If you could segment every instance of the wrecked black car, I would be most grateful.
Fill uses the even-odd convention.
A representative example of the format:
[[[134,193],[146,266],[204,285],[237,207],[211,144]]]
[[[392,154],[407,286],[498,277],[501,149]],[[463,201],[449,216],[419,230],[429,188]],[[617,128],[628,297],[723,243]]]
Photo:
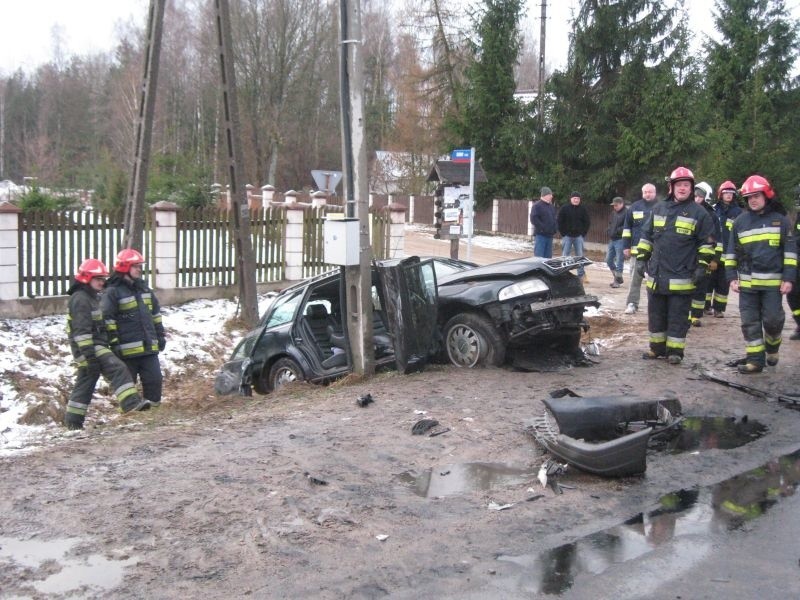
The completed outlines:
[[[444,351],[451,364],[462,367],[495,366],[505,363],[508,351],[520,348],[557,346],[567,352],[578,351],[582,330],[589,328],[583,316],[586,306],[599,306],[598,297],[585,293],[581,279],[570,271],[581,265],[592,264],[586,257],[562,257],[547,259],[529,257],[502,262],[449,274],[438,279],[439,326],[442,331]]]
[[[327,382],[352,372],[345,317],[348,313],[344,282],[341,270],[334,270],[309,279],[282,290],[274,299],[261,319],[258,327],[246,333],[216,377],[215,390],[220,395],[238,393],[249,394],[252,389],[261,394],[268,393],[291,381]],[[376,261],[372,269],[373,334],[375,367],[394,366],[404,372],[421,369],[437,349],[436,314],[436,273],[471,267],[449,260],[442,260],[435,270],[433,261],[412,258]]]

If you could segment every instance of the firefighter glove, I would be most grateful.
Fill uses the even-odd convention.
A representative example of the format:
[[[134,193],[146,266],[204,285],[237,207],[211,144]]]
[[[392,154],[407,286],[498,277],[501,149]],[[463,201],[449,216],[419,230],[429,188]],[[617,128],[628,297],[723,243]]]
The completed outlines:
[[[693,274],[691,279],[692,283],[696,285],[699,282],[705,277],[706,273],[707,266],[704,264],[698,264]]]
[[[158,339],[158,348],[159,352],[163,352],[165,348],[166,344],[166,339],[162,337]]]
[[[637,259],[635,267],[636,272],[640,277],[644,278],[646,270],[646,261],[642,259]]]

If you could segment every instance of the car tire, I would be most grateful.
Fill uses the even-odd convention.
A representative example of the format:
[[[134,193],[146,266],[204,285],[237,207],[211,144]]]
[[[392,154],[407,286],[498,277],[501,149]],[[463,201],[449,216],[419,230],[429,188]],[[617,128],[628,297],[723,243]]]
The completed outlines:
[[[304,376],[301,368],[293,359],[284,357],[276,361],[271,367],[269,375],[269,386],[271,391],[277,390],[284,385],[291,382],[304,380]]]
[[[455,366],[469,368],[477,366],[498,366],[504,362],[506,349],[506,345],[500,334],[487,318],[475,313],[460,313],[449,319],[445,326],[445,351],[450,362]]]

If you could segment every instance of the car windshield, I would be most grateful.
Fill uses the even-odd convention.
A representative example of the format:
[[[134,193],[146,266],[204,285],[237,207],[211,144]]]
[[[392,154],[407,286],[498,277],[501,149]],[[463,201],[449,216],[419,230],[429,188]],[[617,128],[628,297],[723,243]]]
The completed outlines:
[[[464,266],[447,263],[438,260],[434,260],[433,262],[437,280],[443,277],[443,276],[462,271],[470,267],[466,265]]]
[[[265,327],[269,328],[291,322],[302,298],[305,287],[299,289],[280,297],[276,298],[273,304],[271,313]]]

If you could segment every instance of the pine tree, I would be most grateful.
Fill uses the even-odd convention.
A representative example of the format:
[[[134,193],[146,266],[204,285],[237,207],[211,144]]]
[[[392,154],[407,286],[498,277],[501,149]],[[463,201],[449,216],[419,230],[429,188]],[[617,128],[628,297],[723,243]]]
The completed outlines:
[[[714,102],[715,118],[715,139],[725,148],[718,153],[717,169],[722,177],[740,180],[755,172],[763,173],[779,191],[789,192],[797,182],[797,174],[800,163],[796,149],[800,143],[796,112],[797,81],[790,76],[800,48],[800,27],[797,21],[789,17],[784,0],[716,0],[714,21],[722,36],[722,41],[708,41],[707,82]]]

